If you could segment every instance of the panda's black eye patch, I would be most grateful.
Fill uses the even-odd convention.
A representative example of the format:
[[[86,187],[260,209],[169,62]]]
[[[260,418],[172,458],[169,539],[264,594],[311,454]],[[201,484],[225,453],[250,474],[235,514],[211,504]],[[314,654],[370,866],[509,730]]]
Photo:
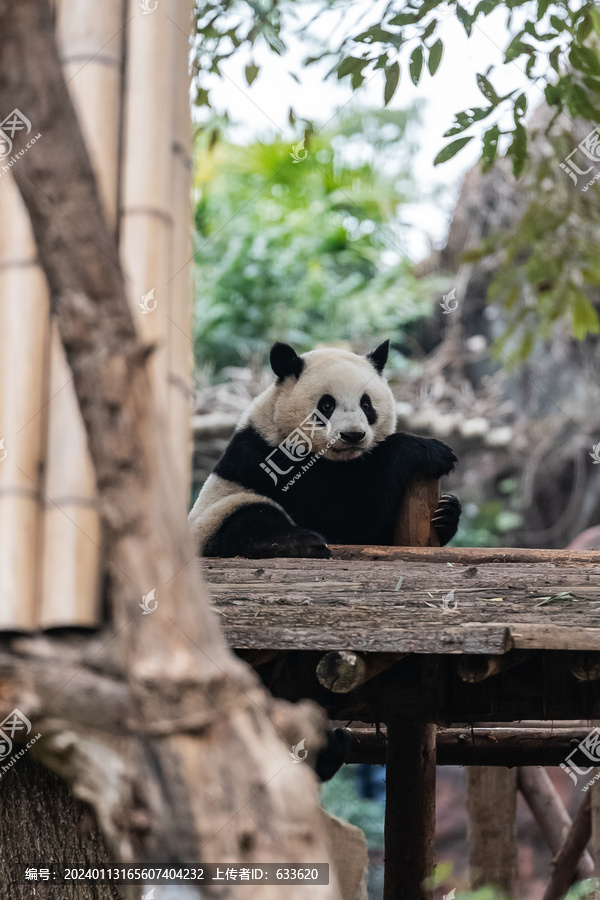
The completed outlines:
[[[320,399],[317,405],[317,410],[323,415],[327,418],[330,418],[336,406],[336,401],[332,396],[328,394],[324,394]]]
[[[377,414],[372,404],[371,399],[369,395],[365,393],[361,396],[360,405],[365,415],[369,424],[372,425],[377,421]]]

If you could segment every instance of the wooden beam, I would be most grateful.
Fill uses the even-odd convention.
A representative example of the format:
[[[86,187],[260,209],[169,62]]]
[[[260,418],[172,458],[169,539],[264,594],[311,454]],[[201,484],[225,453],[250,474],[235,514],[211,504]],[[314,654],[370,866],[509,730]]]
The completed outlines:
[[[570,565],[575,564],[600,565],[600,551],[574,551],[555,549],[468,548],[454,547],[437,548],[424,546],[418,547],[371,545],[330,545],[333,559],[356,560],[371,560],[436,562],[449,563],[457,565],[480,565],[496,563],[551,563],[555,565]]]
[[[515,822],[517,787],[517,770],[498,767],[470,767],[468,771],[467,808],[469,819],[468,833],[470,864],[470,885],[473,890],[488,884],[496,885],[511,896],[515,891],[517,867],[517,853],[515,839]]]
[[[542,900],[561,900],[567,892],[573,880],[578,862],[591,837],[591,794],[588,792],[579,808],[571,827],[560,850],[553,861],[553,869],[550,881]]]
[[[572,820],[567,811],[547,772],[544,768],[525,766],[518,769],[518,786],[532,813],[553,855],[557,854],[561,848],[572,824]],[[594,869],[594,865],[590,854],[584,851],[577,866],[577,874],[580,879],[590,877]]]
[[[530,728],[492,726],[488,728],[438,728],[436,733],[437,765],[468,766],[501,766],[506,767],[527,766],[558,766],[589,732],[589,726],[569,729],[554,728]],[[351,728],[352,742],[348,762],[378,765],[384,765],[386,757],[386,731],[377,732],[373,729]]]
[[[332,651],[325,654],[318,663],[316,670],[317,677],[321,685],[335,693],[350,693],[406,656],[406,654],[383,653],[377,654],[362,654],[349,651]]]
[[[435,725],[417,721],[389,720],[388,727],[386,786],[384,900],[428,900],[432,894],[423,887],[424,879],[431,875],[434,866],[435,810],[435,772],[436,768]]]

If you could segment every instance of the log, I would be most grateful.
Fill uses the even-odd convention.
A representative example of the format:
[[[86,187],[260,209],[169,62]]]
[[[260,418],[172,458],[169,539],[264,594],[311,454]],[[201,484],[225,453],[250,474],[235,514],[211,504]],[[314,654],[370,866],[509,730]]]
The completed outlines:
[[[509,654],[501,655],[486,655],[482,656],[472,655],[464,655],[457,660],[457,673],[462,681],[469,683],[478,683],[509,669],[521,664],[531,657],[531,652],[519,652],[515,651]]]
[[[468,832],[470,875],[470,885],[473,890],[493,883],[512,897],[515,891],[517,870],[517,853],[515,839],[515,823],[517,788],[517,770],[495,767],[472,767],[468,768],[467,810],[469,819]]]
[[[350,560],[354,559],[369,560],[440,562],[467,566],[506,563],[528,564],[533,563],[550,563],[556,566],[579,564],[600,566],[600,551],[574,551],[559,549],[528,549],[444,547],[437,549],[425,546],[417,547],[406,547],[363,545],[332,545],[330,547],[334,559]]]
[[[543,896],[543,900],[561,900],[568,891],[575,875],[578,863],[591,837],[591,794],[588,792],[580,806],[562,846],[553,861],[552,874],[547,888]]]
[[[524,729],[520,727],[491,726],[468,728],[461,727],[438,728],[436,734],[437,764],[444,766],[500,766],[505,767],[558,766],[589,732],[589,727],[563,729],[559,727]],[[377,765],[385,765],[386,743],[386,733],[354,726],[351,730],[352,740],[349,762]]]
[[[544,768],[523,766],[518,769],[518,786],[532,813],[554,857],[559,852],[572,824],[572,820],[567,811],[550,778]],[[579,879],[589,878],[593,871],[594,865],[591,856],[585,850],[577,865],[577,875]]]
[[[600,680],[600,653],[591,651],[579,651],[569,653],[568,668],[572,675],[580,682],[588,682]]]
[[[331,651],[323,656],[317,666],[316,673],[320,684],[335,693],[349,693],[387,669],[407,654],[360,654],[349,651]]]
[[[431,876],[434,867],[436,758],[435,743],[435,725],[422,722],[392,719],[387,724],[385,848],[384,900],[426,900],[433,895],[423,885],[425,880]]]

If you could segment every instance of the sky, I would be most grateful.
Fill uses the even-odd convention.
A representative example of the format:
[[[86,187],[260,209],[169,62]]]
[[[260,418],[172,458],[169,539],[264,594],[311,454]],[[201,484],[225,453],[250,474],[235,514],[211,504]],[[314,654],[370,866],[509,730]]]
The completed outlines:
[[[543,84],[532,84],[523,71],[524,63],[518,60],[502,66],[503,52],[511,39],[506,24],[507,10],[501,9],[474,25],[472,36],[468,38],[453,12],[440,17],[439,35],[444,43],[444,54],[436,76],[424,74],[418,87],[414,87],[408,76],[409,47],[401,55],[401,80],[389,108],[402,109],[417,102],[422,120],[415,132],[418,149],[411,162],[417,193],[426,199],[402,209],[402,219],[409,224],[403,231],[403,252],[415,263],[427,256],[430,247],[443,245],[451,214],[464,175],[480,156],[480,140],[476,138],[453,159],[437,167],[432,166],[434,158],[447,142],[442,135],[452,124],[456,112],[486,103],[476,84],[476,75],[494,66],[490,79],[499,94],[515,89],[526,92],[531,110],[543,97]],[[308,21],[316,7],[308,3],[296,5],[294,19],[282,34],[288,51],[280,58],[264,43],[255,45],[251,60],[261,67],[258,77],[249,88],[244,77],[244,68],[251,59],[250,51],[243,48],[222,66],[223,77],[210,76],[211,104],[217,112],[227,112],[237,126],[231,133],[238,141],[282,135],[293,144],[302,136],[298,126],[294,131],[287,120],[290,105],[298,115],[321,125],[334,117],[338,109],[346,103],[379,108],[383,106],[383,75],[377,72],[355,95],[346,81],[323,77],[333,64],[329,59],[304,69],[301,61],[314,50],[294,34],[299,21]],[[379,4],[370,0],[356,0],[349,10],[328,12],[319,21],[317,36],[335,44],[347,31],[350,19],[357,27],[355,33],[378,21]],[[434,199],[425,197],[438,185],[444,188]],[[294,72],[301,82],[295,81],[290,72]]]

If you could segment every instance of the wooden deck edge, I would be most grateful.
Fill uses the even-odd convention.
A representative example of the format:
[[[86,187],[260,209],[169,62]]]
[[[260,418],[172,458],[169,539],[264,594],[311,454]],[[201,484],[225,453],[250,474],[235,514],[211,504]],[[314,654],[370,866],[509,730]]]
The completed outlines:
[[[558,565],[580,564],[587,565],[600,565],[600,551],[577,551],[550,549],[493,548],[450,547],[446,548],[432,547],[401,547],[369,545],[330,545],[333,558],[345,560],[419,561],[431,563],[449,563],[466,565],[500,563],[554,563]]]

